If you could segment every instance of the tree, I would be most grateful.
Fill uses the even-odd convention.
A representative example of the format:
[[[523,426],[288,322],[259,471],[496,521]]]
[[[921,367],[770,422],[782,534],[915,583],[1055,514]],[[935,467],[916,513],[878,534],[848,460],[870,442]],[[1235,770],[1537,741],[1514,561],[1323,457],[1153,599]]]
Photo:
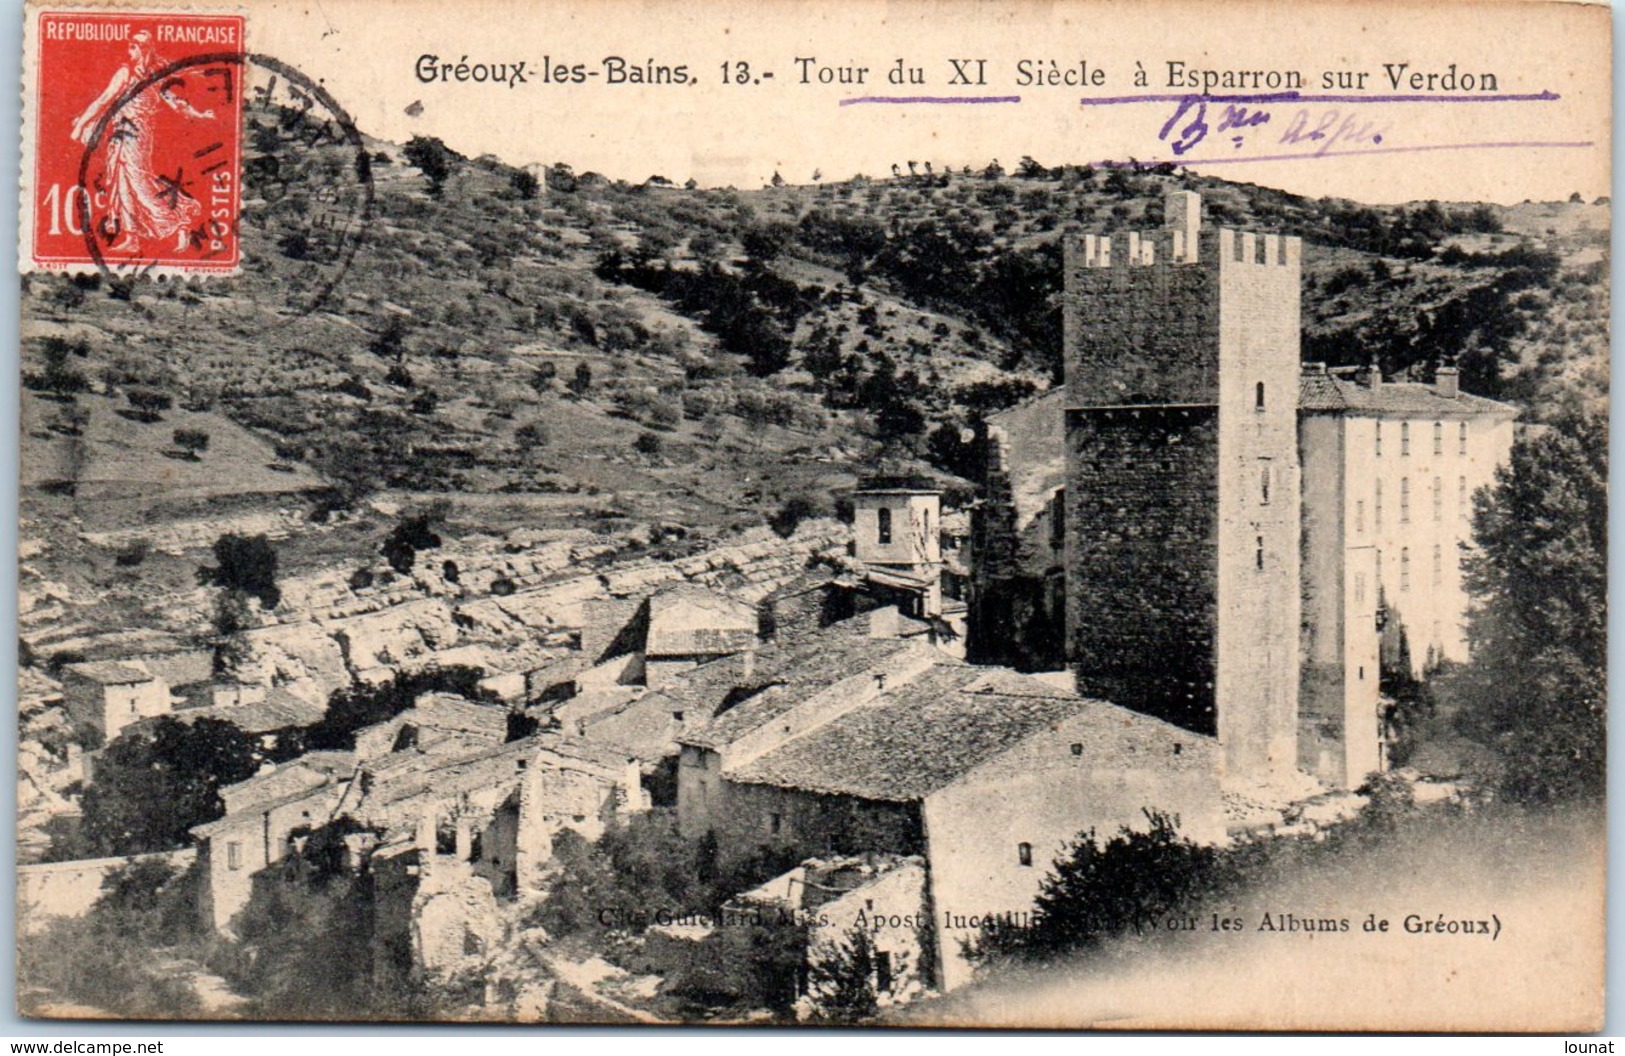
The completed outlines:
[[[1108,840],[1100,841],[1092,829],[1084,833],[1055,861],[1052,871],[1043,879],[1027,928],[986,927],[967,952],[974,960],[994,955],[1042,955],[1090,946],[1104,938],[1130,931],[1141,933],[1150,923],[1213,889],[1220,881],[1219,851],[1192,843],[1178,834],[1176,820],[1165,813],[1147,809],[1148,829],[1139,832],[1126,826]]]
[[[1017,176],[1024,179],[1033,180],[1041,180],[1050,177],[1050,171],[1030,156],[1023,156],[1018,163]]]
[[[217,586],[227,591],[237,591],[250,597],[258,598],[265,609],[273,609],[280,602],[280,591],[275,582],[277,570],[277,554],[268,537],[263,534],[251,537],[229,533],[220,537],[213,546],[216,566],[198,568],[198,579],[201,584]]]
[[[463,665],[451,665],[444,667],[433,667],[414,672],[398,672],[392,680],[377,684],[359,682],[331,693],[325,716],[308,730],[306,745],[312,750],[353,750],[355,731],[385,721],[412,707],[422,695],[433,692],[449,693],[482,703],[496,704],[496,697],[478,685],[485,676],[483,668]]]
[[[260,766],[256,739],[229,722],[205,717],[188,724],[167,716],[141,728],[128,730],[109,744],[97,760],[94,779],[82,797],[82,831],[93,853],[102,856],[122,856],[189,846],[191,828],[224,815],[218,789],[251,778]]]
[[[544,423],[540,421],[535,421],[521,426],[515,430],[514,437],[516,445],[523,451],[529,453],[546,446],[549,442],[550,435]]]
[[[381,357],[392,360],[398,364],[404,357],[406,349],[405,344],[408,328],[407,321],[403,316],[392,314],[385,323],[384,327],[374,338],[371,344],[371,351]]]
[[[146,422],[156,422],[161,420],[161,412],[169,409],[174,404],[171,396],[153,389],[137,388],[127,391],[127,399],[139,419]]]
[[[552,391],[553,383],[559,373],[555,362],[545,361],[530,375],[529,382],[539,395],[544,395]]]
[[[177,447],[187,454],[188,458],[193,461],[198,461],[201,452],[207,450],[210,440],[210,435],[207,431],[195,429],[176,429],[173,434],[173,439]]]
[[[590,391],[593,381],[593,374],[590,366],[587,362],[583,361],[577,364],[568,386],[571,392],[578,397],[583,397]]]
[[[43,339],[41,349],[44,359],[44,369],[33,387],[41,387],[62,399],[87,389],[87,382],[83,374],[70,365],[70,357],[75,356],[83,357],[88,353],[84,341],[72,342],[60,337],[53,336]]]
[[[1440,697],[1457,708],[1463,730],[1499,748],[1507,767],[1507,790],[1521,799],[1540,800],[1602,794],[1605,769],[1607,633],[1607,420],[1601,415],[1569,413],[1541,432],[1524,436],[1515,443],[1509,464],[1497,472],[1495,485],[1475,497],[1474,529],[1477,548],[1466,560],[1466,587],[1478,604],[1468,614],[1468,635],[1474,659],[1440,685]]]
[[[741,243],[747,257],[755,266],[764,266],[775,260],[787,250],[794,238],[795,226],[781,220],[749,227],[741,236]]]
[[[635,449],[640,453],[651,457],[658,456],[663,448],[663,440],[658,434],[645,431],[638,436],[634,444]]]
[[[813,1007],[813,1017],[818,1021],[851,1024],[872,1019],[879,1011],[875,983],[875,952],[868,933],[860,927],[854,927],[841,939],[823,948],[811,958],[808,968],[808,996]]]
[[[381,547],[381,552],[394,570],[402,574],[409,573],[414,566],[417,551],[438,548],[442,542],[441,537],[433,531],[433,524],[441,518],[435,510],[406,516],[397,524]]]
[[[521,200],[532,200],[536,198],[540,185],[536,175],[524,169],[519,169],[514,171],[510,178],[510,187]]]
[[[805,496],[794,496],[783,504],[780,508],[769,520],[769,525],[780,537],[790,538],[803,521],[820,515],[821,511],[813,500]]]
[[[461,160],[461,156],[452,151],[438,137],[426,137],[414,135],[401,152],[408,163],[419,169],[428,180],[430,197],[441,197],[445,180],[449,177],[453,160]]]

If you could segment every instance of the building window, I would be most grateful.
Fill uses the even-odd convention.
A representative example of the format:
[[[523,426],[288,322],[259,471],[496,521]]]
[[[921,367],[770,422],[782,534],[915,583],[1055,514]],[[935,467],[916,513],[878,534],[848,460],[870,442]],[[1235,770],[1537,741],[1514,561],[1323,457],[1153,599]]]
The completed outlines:
[[[1063,494],[1058,493],[1051,503],[1051,523],[1050,544],[1053,551],[1059,552],[1064,549],[1065,541],[1065,506]]]
[[[1365,668],[1362,664],[1358,668],[1358,678],[1360,681],[1364,681],[1365,673]]]
[[[893,985],[893,977],[890,951],[875,951],[876,985],[877,993],[890,993]]]
[[[1437,456],[1442,456],[1443,452],[1443,424],[1440,420],[1433,423],[1433,453]]]
[[[1443,576],[1443,559],[1442,546],[1434,543],[1432,554],[1432,581],[1435,586],[1441,585]]]
[[[770,834],[775,835],[780,835],[782,828],[782,815],[778,813],[770,813],[769,818],[769,824]]]
[[[877,515],[877,542],[883,545],[890,544],[892,540],[892,514],[890,508],[880,508]]]
[[[241,843],[233,841],[227,843],[226,847],[227,853],[227,868],[230,870],[240,870],[242,867],[242,848]]]
[[[1379,458],[1382,456],[1382,424],[1380,420],[1374,423],[1375,427],[1375,456]]]
[[[1032,847],[1030,843],[1023,842],[1018,844],[1018,861],[1021,866],[1028,867],[1032,866],[1033,862],[1032,855]]]
[[[1265,558],[1264,545],[1264,539],[1261,535],[1256,537],[1255,560],[1256,568],[1263,571]]]
[[[1400,507],[1399,520],[1401,524],[1408,524],[1410,520],[1409,508],[1410,496],[1409,479],[1406,477],[1401,479]]]
[[[1266,405],[1265,392],[1265,383],[1261,381],[1256,383],[1255,390],[1255,410],[1259,411],[1263,411]]]
[[[1270,504],[1271,498],[1271,474],[1269,465],[1266,465],[1261,468],[1260,475],[1260,490],[1261,504],[1266,506]]]
[[[1081,756],[1083,753],[1083,745],[1080,743],[1074,743],[1069,746],[1072,756]]]
[[[1375,480],[1374,524],[1376,529],[1380,531],[1383,524],[1383,491],[1381,478]]]
[[[1365,530],[1365,504],[1364,500],[1356,500],[1355,509],[1355,528],[1356,534],[1363,534]]]
[[[1458,454],[1465,457],[1468,453],[1468,424],[1465,420],[1458,424]]]
[[[1460,476],[1458,480],[1458,511],[1460,519],[1467,520],[1469,515],[1469,507],[1467,481],[1466,476]]]
[[[1410,566],[1409,549],[1406,547],[1401,549],[1400,564],[1400,591],[1405,592],[1409,591],[1410,581]]]
[[[1407,420],[1401,423],[1401,449],[1400,453],[1402,457],[1407,457],[1410,453],[1410,424]]]
[[[1433,518],[1436,523],[1442,521],[1442,479],[1436,476],[1432,482],[1432,494]]]

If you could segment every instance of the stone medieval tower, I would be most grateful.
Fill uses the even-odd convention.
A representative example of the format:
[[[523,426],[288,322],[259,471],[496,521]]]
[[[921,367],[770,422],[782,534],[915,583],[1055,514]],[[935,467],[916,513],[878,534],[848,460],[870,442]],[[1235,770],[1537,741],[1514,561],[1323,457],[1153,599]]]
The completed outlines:
[[[1263,778],[1296,762],[1300,613],[1298,417],[1300,242],[1295,238],[1200,227],[1200,197],[1177,191],[1167,199],[1165,230],[1149,235],[1084,236],[1066,244],[1065,278],[1067,655],[1081,691],[1219,737],[1229,779]]]

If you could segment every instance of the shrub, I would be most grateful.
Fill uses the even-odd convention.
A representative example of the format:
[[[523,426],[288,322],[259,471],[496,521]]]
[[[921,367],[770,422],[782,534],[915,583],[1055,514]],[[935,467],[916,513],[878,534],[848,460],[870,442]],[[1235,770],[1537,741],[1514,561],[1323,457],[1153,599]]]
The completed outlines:
[[[1092,829],[1082,834],[1058,860],[1043,881],[1032,912],[1030,926],[1018,928],[994,926],[985,929],[965,952],[974,959],[1003,955],[1031,956],[1057,953],[1093,945],[1104,938],[1129,932],[1141,933],[1154,920],[1212,890],[1219,882],[1219,854],[1214,848],[1196,845],[1177,834],[1177,821],[1168,814],[1147,809],[1147,831],[1124,828],[1103,843]]]

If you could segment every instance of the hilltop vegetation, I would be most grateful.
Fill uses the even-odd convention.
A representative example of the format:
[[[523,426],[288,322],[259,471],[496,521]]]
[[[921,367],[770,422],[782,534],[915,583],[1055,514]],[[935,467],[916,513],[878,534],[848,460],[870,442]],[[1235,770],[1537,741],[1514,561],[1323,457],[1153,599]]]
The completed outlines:
[[[506,494],[545,521],[592,512],[721,527],[761,523],[793,499],[828,510],[831,496],[877,459],[974,478],[977,454],[968,440],[976,418],[1050,387],[1060,376],[1060,240],[1065,231],[1139,229],[1161,223],[1161,194],[1176,186],[1201,192],[1210,222],[1305,238],[1305,357],[1341,364],[1379,360],[1387,371],[1425,377],[1441,356],[1459,360],[1469,390],[1519,401],[1537,418],[1560,404],[1597,404],[1606,394],[1607,208],[1603,205],[1370,207],[1233,184],[1176,170],[1048,168],[1026,158],[1013,176],[997,169],[739,191],[614,182],[557,165],[539,177],[489,158],[463,159],[431,140],[369,146],[378,210],[351,268],[317,312],[293,312],[310,202],[247,198],[244,273],[234,278],[174,282],[33,276],[26,281],[25,369],[33,387],[69,402],[78,388],[117,398],[156,390],[187,415],[220,415],[264,438],[280,470],[321,473],[326,491],[302,478],[317,508],[340,509],[375,491]],[[299,164],[330,169],[346,160],[342,147],[316,146]],[[264,472],[236,474],[244,491],[267,487]],[[206,447],[190,459],[206,471],[216,452]],[[72,339],[66,381],[59,343]]]

